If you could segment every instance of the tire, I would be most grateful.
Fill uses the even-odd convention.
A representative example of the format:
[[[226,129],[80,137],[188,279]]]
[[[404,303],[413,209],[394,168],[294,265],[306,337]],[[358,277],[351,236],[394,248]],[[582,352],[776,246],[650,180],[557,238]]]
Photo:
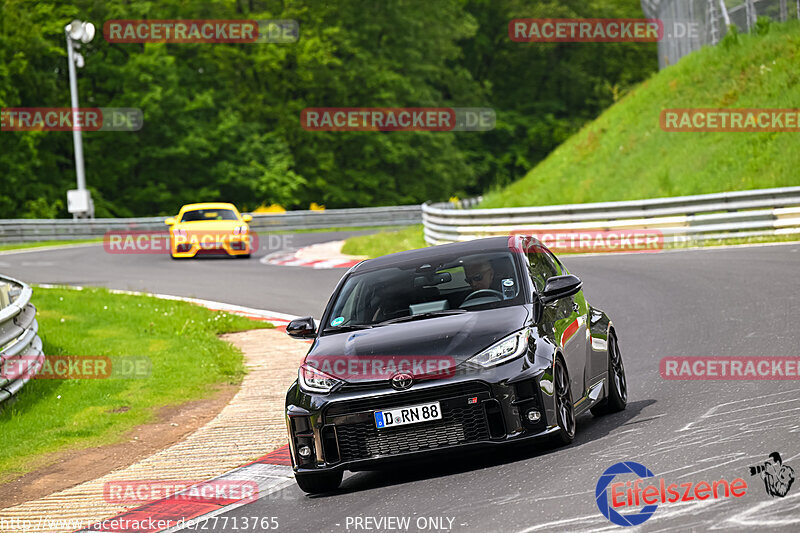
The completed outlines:
[[[242,254],[244,255],[239,255],[235,256],[236,258],[241,259],[249,259],[251,256],[251,254]]]
[[[295,479],[300,489],[309,494],[315,494],[331,492],[339,488],[343,478],[343,471],[329,472],[309,474],[295,474]]]
[[[556,418],[559,429],[553,436],[553,443],[558,446],[568,445],[573,442],[576,430],[576,426],[575,413],[568,373],[563,361],[560,357],[556,359],[554,367],[554,379]]]
[[[610,333],[608,343],[608,393],[605,401],[592,407],[591,411],[594,416],[600,416],[624,410],[627,404],[627,384],[623,362],[615,335]]]

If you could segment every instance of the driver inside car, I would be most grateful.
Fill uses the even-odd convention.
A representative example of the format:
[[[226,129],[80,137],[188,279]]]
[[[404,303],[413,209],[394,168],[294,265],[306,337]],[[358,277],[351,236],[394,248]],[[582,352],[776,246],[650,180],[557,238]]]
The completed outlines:
[[[487,289],[493,289],[492,284],[494,277],[494,271],[491,265],[487,260],[465,265],[464,268],[466,279],[473,292],[478,290]]]

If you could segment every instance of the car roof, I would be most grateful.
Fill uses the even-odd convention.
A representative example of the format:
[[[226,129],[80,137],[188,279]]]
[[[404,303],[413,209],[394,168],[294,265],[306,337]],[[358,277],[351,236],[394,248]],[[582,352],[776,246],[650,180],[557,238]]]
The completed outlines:
[[[500,236],[473,240],[464,242],[445,244],[389,254],[378,258],[366,260],[354,267],[353,272],[369,271],[409,262],[432,260],[445,256],[485,252],[515,251],[509,245],[515,242],[508,236]]]

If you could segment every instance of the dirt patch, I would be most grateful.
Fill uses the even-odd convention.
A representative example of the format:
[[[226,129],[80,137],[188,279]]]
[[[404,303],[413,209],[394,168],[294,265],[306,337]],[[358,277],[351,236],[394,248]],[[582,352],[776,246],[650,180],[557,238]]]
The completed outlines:
[[[0,509],[37,499],[62,490],[102,476],[114,470],[126,467],[181,440],[214,418],[230,401],[239,389],[238,385],[220,385],[213,397],[186,403],[179,406],[168,406],[160,409],[154,422],[133,428],[124,437],[123,442],[87,449],[59,452],[46,456],[39,461],[42,465],[33,471],[11,481],[0,480]]]

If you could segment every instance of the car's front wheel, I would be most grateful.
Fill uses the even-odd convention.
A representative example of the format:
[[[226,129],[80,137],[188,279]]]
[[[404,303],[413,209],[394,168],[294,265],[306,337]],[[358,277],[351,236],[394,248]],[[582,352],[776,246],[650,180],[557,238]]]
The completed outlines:
[[[554,436],[555,445],[565,445],[569,444],[574,440],[576,428],[575,414],[568,374],[565,365],[561,359],[557,358],[555,362],[554,371],[555,393],[555,404],[557,421],[559,429]]]
[[[621,355],[615,335],[611,333],[608,340],[608,395],[606,401],[591,408],[592,415],[601,416],[607,414],[624,410],[627,404],[627,384],[624,367]]]
[[[330,472],[306,474],[295,474],[296,481],[301,490],[310,494],[314,494],[330,492],[336,490],[340,485],[343,478],[343,470],[336,472]]]

